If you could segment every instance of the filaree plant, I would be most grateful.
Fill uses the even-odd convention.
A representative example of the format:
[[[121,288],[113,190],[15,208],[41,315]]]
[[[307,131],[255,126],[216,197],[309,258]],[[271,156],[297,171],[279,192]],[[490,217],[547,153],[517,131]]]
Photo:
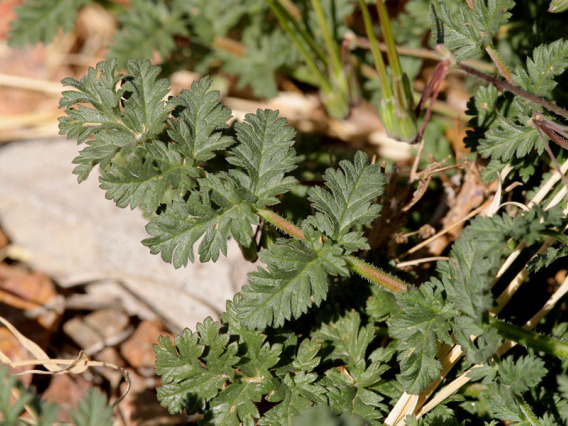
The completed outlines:
[[[140,208],[147,219],[145,247],[178,269],[196,261],[214,262],[227,253],[229,238],[237,242],[245,258],[260,263],[240,292],[228,301],[220,322],[209,318],[172,339],[162,336],[155,346],[155,370],[162,380],[156,398],[172,413],[196,414],[203,425],[362,424],[412,425],[457,424],[568,424],[568,326],[566,320],[568,225],[568,52],[567,1],[459,0],[359,1],[337,0],[130,1],[128,5],[102,4],[115,12],[121,24],[107,59],[90,68],[80,80],[65,77],[59,131],[83,147],[73,162],[80,183],[97,171],[101,189],[119,208]],[[416,160],[404,164],[374,155],[372,146],[326,144],[325,137],[298,133],[278,111],[262,107],[236,121],[212,82],[221,74],[234,76],[236,87],[261,100],[277,96],[282,80],[318,95],[324,111],[334,123],[354,118],[361,104],[372,105],[389,137],[416,147]],[[11,35],[13,44],[48,42],[58,28],[71,29],[78,9],[94,2],[33,1],[21,5]],[[170,92],[169,74],[187,67],[206,75],[178,94]],[[444,95],[445,86],[457,83],[472,93],[465,110],[467,124]],[[447,134],[455,127],[468,130],[457,142]]]

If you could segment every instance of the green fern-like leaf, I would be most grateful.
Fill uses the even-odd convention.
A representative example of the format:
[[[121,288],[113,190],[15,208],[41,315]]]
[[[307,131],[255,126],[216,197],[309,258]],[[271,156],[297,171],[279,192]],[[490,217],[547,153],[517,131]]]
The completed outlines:
[[[542,360],[534,356],[529,355],[514,361],[510,358],[506,358],[498,364],[496,380],[489,385],[488,396],[490,397],[491,409],[493,416],[505,421],[519,422],[519,424],[551,424],[549,425],[557,424],[552,417],[538,419],[521,395],[529,390],[536,387],[541,380],[546,375],[547,371]]]
[[[175,48],[175,36],[181,36],[188,35],[189,31],[187,27],[184,10],[181,6],[183,2],[174,0],[170,2],[155,0],[131,0],[129,8],[119,13],[119,22],[121,29],[113,39],[110,56],[118,59],[121,66],[125,64],[128,60],[133,58],[146,59],[153,58],[156,51],[164,60]]]
[[[159,344],[153,347],[157,357],[156,364],[156,373],[162,376],[162,385],[158,390],[158,397],[163,405],[172,413],[180,412],[185,408],[188,413],[203,412],[205,424],[236,425],[244,423],[250,424],[260,416],[256,405],[266,394],[274,389],[271,371],[279,361],[283,346],[279,344],[271,345],[265,341],[266,337],[257,331],[241,328],[234,314],[233,303],[228,301],[227,308],[228,313],[223,316],[223,322],[228,322],[227,333],[221,331],[218,324],[208,317],[203,324],[198,324],[196,334],[186,329],[181,336],[176,337],[174,346],[169,338],[159,337]]]
[[[368,248],[368,244],[359,231],[351,232],[356,225],[368,224],[379,215],[381,208],[376,202],[377,197],[381,195],[384,182],[384,178],[375,165],[370,165],[366,156],[363,152],[357,152],[353,163],[345,160],[339,163],[341,170],[328,169],[324,175],[325,185],[330,190],[326,190],[321,187],[314,187],[309,190],[308,197],[314,208],[320,212],[308,222],[313,226],[345,248],[347,252]]]
[[[323,324],[313,335],[313,337],[329,342],[333,350],[326,356],[332,360],[341,360],[350,366],[354,366],[361,361],[366,359],[366,353],[369,345],[375,337],[374,328],[370,323],[362,327],[360,315],[357,312],[353,311],[330,324]]]
[[[523,67],[517,66],[512,76],[516,85],[538,96],[549,96],[557,84],[554,78],[564,72],[568,66],[568,41],[564,40],[558,40],[547,45],[542,45],[535,48],[531,57],[527,58],[526,63],[526,71]]]
[[[201,175],[200,169],[187,162],[184,156],[180,154],[178,145],[167,145],[159,141],[153,141],[137,149],[133,158],[127,164],[116,163],[100,177],[101,189],[106,191],[106,198],[114,200],[118,207],[123,208],[130,205],[131,209],[139,206],[150,215],[162,204],[171,204],[174,200],[181,201],[184,195],[194,187],[194,179]]]
[[[113,425],[112,413],[112,409],[108,404],[106,397],[102,394],[94,389],[90,389],[85,398],[78,403],[77,410],[69,413],[73,421],[75,426],[108,426]]]
[[[239,361],[237,354],[238,348],[236,343],[228,344],[229,336],[225,334],[219,333],[219,324],[208,318],[202,324],[198,324],[196,334],[186,329],[181,336],[175,337],[175,346],[169,338],[163,336],[159,337],[159,345],[153,346],[156,354],[156,373],[162,377],[162,386],[158,388],[158,400],[172,413],[177,413],[185,409],[190,413],[204,409],[206,401],[216,396],[227,380],[232,380],[235,376],[233,368]]]
[[[521,394],[533,387],[541,381],[548,371],[545,367],[544,361],[536,356],[529,355],[518,358],[515,362],[510,356],[506,358],[499,364],[498,375],[500,382],[510,387],[516,393]]]
[[[472,8],[466,7],[460,7],[456,10],[450,9],[442,0],[432,4],[432,17],[436,34],[437,43],[442,43],[452,50],[459,62],[477,56],[483,52],[485,48],[493,43],[493,38],[503,24],[507,23],[512,14],[508,12],[516,4],[511,0],[472,0]]]
[[[27,0],[15,9],[16,19],[13,21],[9,36],[9,45],[23,47],[27,44],[35,44],[39,42],[46,44],[50,43],[61,28],[65,32],[69,32],[73,27],[75,23],[78,10],[92,2],[92,0]]]
[[[124,137],[133,136],[131,131],[121,122],[120,103],[125,90],[117,88],[118,83],[124,75],[116,73],[116,60],[110,61],[102,61],[97,64],[96,68],[90,67],[85,75],[78,81],[69,77],[62,80],[62,84],[77,89],[73,91],[63,91],[63,96],[59,104],[59,108],[66,108],[67,117],[60,118],[60,134],[66,134],[69,138],[77,137],[80,144],[92,135],[103,130],[116,130],[124,133]],[[91,108],[80,104],[90,104]]]
[[[538,136],[536,129],[525,125],[517,124],[508,119],[503,117],[499,117],[498,122],[498,126],[491,129],[485,134],[485,138],[480,141],[478,151],[485,157],[491,157],[506,162],[514,158],[522,158],[536,148],[540,155],[544,151],[544,147]]]
[[[437,345],[438,339],[451,345],[451,320],[456,314],[452,305],[445,302],[441,291],[431,286],[422,285],[419,289],[411,289],[399,298],[402,310],[391,318],[389,330],[393,337],[397,339],[399,352],[398,360],[400,364],[401,372],[400,380],[404,388],[410,393],[416,393],[425,388],[430,382],[438,377],[441,369],[441,363],[436,359]]]
[[[127,161],[114,162],[111,168],[103,173],[101,180],[101,188],[107,191],[106,197],[114,200],[119,207],[140,206],[151,215],[162,204],[169,205],[175,200],[180,201],[195,185],[195,178],[205,175],[200,163],[210,159],[215,155],[213,151],[223,149],[234,143],[233,139],[222,134],[222,130],[226,128],[231,115],[229,110],[219,103],[219,91],[210,91],[211,80],[205,78],[200,81],[192,83],[192,91],[184,90],[179,97],[174,97],[169,103],[168,112],[173,108],[173,116],[168,134],[175,143],[166,144],[155,140],[144,144],[136,149],[133,156],[129,157]],[[163,125],[165,118],[161,111],[149,111],[149,115],[157,115],[158,119],[156,126]],[[99,150],[102,144],[94,144]],[[90,156],[82,156],[90,160]],[[115,154],[111,148],[110,154]]]
[[[304,339],[299,345],[291,366],[289,371],[283,376],[279,385],[271,394],[267,396],[267,401],[278,404],[266,412],[260,420],[259,424],[267,425],[274,424],[283,424],[292,425],[294,416],[315,404],[326,404],[325,392],[325,388],[318,383],[318,375],[312,372],[320,364],[320,357],[316,356],[320,349],[321,345],[317,340]]]
[[[80,182],[86,179],[93,167],[99,164],[105,169],[119,152],[126,156],[135,146],[155,137],[163,131],[166,119],[172,108],[164,101],[169,89],[167,79],[156,80],[161,68],[152,66],[149,61],[130,61],[127,66],[128,75],[124,76],[116,73],[116,60],[98,63],[96,68],[90,68],[80,82],[72,78],[66,78],[62,81],[63,85],[74,87],[77,91],[64,91],[59,107],[65,107],[67,116],[60,118],[60,133],[77,139],[79,144],[84,143],[89,138],[94,138],[73,162],[78,165],[73,172],[78,175]],[[116,87],[122,81],[121,89]]]
[[[262,329],[269,325],[274,326],[282,326],[287,319],[296,318],[305,313],[310,306],[314,305],[319,306],[327,296],[328,274],[337,275],[348,275],[344,260],[340,257],[341,249],[333,245],[320,245],[294,240],[273,245],[269,250],[265,250],[260,253],[260,260],[267,265],[267,269],[261,268],[256,272],[249,274],[249,283],[241,291],[242,299],[236,307],[240,321],[247,326]]]
[[[191,91],[183,90],[179,96],[172,99],[170,104],[175,107],[174,114],[175,118],[172,122],[172,129],[168,131],[171,138],[178,143],[185,156],[199,162],[208,160],[214,157],[214,151],[224,149],[234,143],[233,139],[222,134],[222,130],[228,127],[227,123],[231,116],[231,111],[219,102],[220,92],[210,90],[211,82],[210,78],[204,78],[197,82],[192,82]]]
[[[294,142],[295,131],[287,125],[287,120],[283,118],[278,118],[278,111],[258,109],[256,114],[246,114],[245,122],[235,125],[238,143],[230,151],[231,156],[226,159],[231,164],[242,169],[233,169],[229,172],[241,185],[257,197],[256,207],[261,208],[278,203],[276,196],[286,192],[296,183],[296,179],[284,174],[296,168],[298,159],[292,146]]]
[[[267,425],[282,424],[291,426],[295,424],[295,416],[300,413],[311,407],[316,403],[323,404],[326,402],[325,393],[325,388],[317,382],[318,378],[318,374],[306,373],[301,371],[288,374],[283,378],[281,389],[277,389],[274,393],[267,398],[269,402],[277,403],[277,405],[264,414],[258,424]]]
[[[202,192],[193,192],[185,202],[175,202],[162,214],[157,217],[145,227],[151,237],[143,240],[143,244],[149,247],[152,254],[160,253],[163,260],[172,263],[177,268],[187,265],[188,261],[194,262],[193,246],[200,237],[204,236],[199,246],[200,261],[218,260],[220,252],[227,255],[227,238],[232,235],[237,241],[246,247],[250,244],[254,232],[252,226],[258,223],[258,219],[251,209],[251,196],[240,190],[232,180],[223,174],[218,176],[212,175],[198,181]]]

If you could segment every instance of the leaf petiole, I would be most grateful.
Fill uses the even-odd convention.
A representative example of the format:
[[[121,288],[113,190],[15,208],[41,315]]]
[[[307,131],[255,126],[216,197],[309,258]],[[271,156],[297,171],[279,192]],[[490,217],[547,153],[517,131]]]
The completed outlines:
[[[386,288],[394,292],[406,291],[409,285],[401,280],[375,267],[352,255],[343,256],[349,268],[349,269],[374,283]],[[297,239],[306,240],[304,233],[300,228],[276,213],[268,209],[263,208],[255,210],[256,214],[282,231]]]

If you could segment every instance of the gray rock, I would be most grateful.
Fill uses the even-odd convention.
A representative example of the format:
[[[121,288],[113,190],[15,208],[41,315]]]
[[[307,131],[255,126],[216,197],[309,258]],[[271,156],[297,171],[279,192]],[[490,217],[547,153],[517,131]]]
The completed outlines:
[[[193,327],[207,316],[218,317],[218,313],[224,311],[226,300],[232,297],[246,279],[246,273],[256,267],[243,260],[236,244],[231,242],[227,258],[221,257],[216,263],[196,264],[177,270],[149,252],[139,241],[147,237],[144,227],[146,222],[139,211],[119,208],[111,201],[105,199],[103,191],[99,189],[95,170],[87,181],[79,185],[72,171],[74,166],[71,162],[78,152],[75,142],[59,139],[42,141],[20,142],[0,146],[0,222],[15,246],[21,246],[29,256],[28,262],[34,268],[50,275],[65,287],[95,280],[105,280],[98,292],[99,297],[120,297],[128,311],[137,311],[142,317],[149,318],[155,312],[176,328]],[[111,285],[119,280],[122,285]]]

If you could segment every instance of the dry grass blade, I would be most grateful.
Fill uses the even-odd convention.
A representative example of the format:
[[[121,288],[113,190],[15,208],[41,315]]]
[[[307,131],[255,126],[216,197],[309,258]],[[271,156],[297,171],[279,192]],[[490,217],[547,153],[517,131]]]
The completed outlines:
[[[389,415],[389,419],[396,419],[390,424],[395,425],[403,421],[406,415],[413,414],[422,416],[431,410],[437,405],[459,390],[459,388],[468,382],[467,374],[471,368],[437,393],[435,397],[426,404],[425,403],[463,354],[461,346],[455,345],[451,347],[443,344],[438,353],[438,357],[441,361],[442,369],[439,379],[431,383],[429,387],[419,395],[410,395],[405,393],[401,396],[395,407],[410,407],[409,401],[415,401],[414,411],[402,411],[393,409]],[[502,294],[497,298],[498,306],[492,310],[491,314],[496,315],[508,302],[516,292],[528,274],[526,265],[513,279]],[[531,329],[545,316],[568,290],[568,277],[560,287],[545,304],[538,313],[525,324],[524,328]],[[560,180],[561,176],[557,170],[553,170],[552,175],[542,186],[526,207],[530,208],[542,202]],[[506,260],[498,272],[493,284],[505,273],[526,246],[526,242],[522,241]],[[560,202],[568,191],[563,184],[561,189],[546,206],[545,210],[552,208]],[[531,258],[546,251],[554,242],[554,238],[549,237],[541,246],[537,252]],[[468,215],[462,221],[467,220],[489,205],[494,201],[489,201]],[[515,343],[508,341],[499,350],[500,355],[515,345]],[[568,159],[558,168],[563,175],[568,171]],[[429,240],[426,240],[405,254],[416,251],[421,247],[427,244]],[[440,237],[440,232],[429,239],[430,240]],[[568,206],[564,211],[564,215],[568,214]],[[412,399],[417,396],[418,400]]]
[[[17,374],[17,375],[30,374],[44,374],[48,375],[65,374],[80,374],[92,367],[100,367],[111,368],[121,372],[127,384],[127,388],[123,393],[113,404],[113,409],[127,395],[131,387],[131,382],[129,374],[127,370],[117,365],[110,363],[91,360],[82,350],[76,359],[51,359],[42,348],[19,332],[8,320],[0,315],[0,321],[17,339],[20,344],[32,354],[36,358],[28,360],[13,361],[0,350],[0,361],[8,365],[12,368],[31,365],[41,365],[49,371],[31,369]],[[33,410],[26,407],[26,409],[33,417]]]
[[[460,388],[471,380],[468,376],[468,373],[474,368],[482,366],[480,365],[475,365],[469,369],[438,392],[435,397],[418,412],[416,416],[421,417],[431,410],[437,405],[458,391]],[[539,322],[549,313],[556,304],[568,291],[568,276],[557,290],[547,301],[543,306],[523,327],[528,330],[534,329]],[[507,341],[497,351],[498,355],[501,356],[516,345],[516,343],[511,341]]]

